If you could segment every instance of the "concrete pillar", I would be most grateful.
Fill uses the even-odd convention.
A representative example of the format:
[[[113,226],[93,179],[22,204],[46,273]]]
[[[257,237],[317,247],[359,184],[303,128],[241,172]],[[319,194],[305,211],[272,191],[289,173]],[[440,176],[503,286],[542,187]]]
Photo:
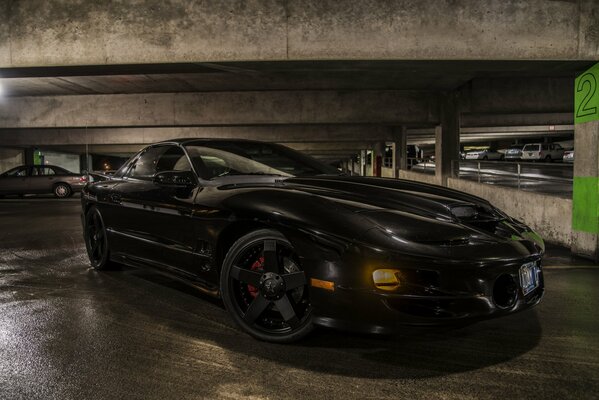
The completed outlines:
[[[399,170],[408,170],[407,138],[407,127],[405,126],[394,128],[393,136],[394,138],[393,163],[394,171],[394,177],[399,179]]]
[[[458,92],[454,92],[441,95],[441,125],[435,128],[435,154],[436,176],[438,184],[447,186],[447,179],[452,173],[452,162],[459,160],[460,142],[460,120]]]
[[[360,153],[360,175],[362,176],[366,176],[366,150],[361,150]]]
[[[350,176],[353,176],[355,173],[355,160],[353,155],[352,158],[350,160]]]
[[[575,151],[572,220],[572,252],[599,262],[599,63],[580,75],[575,81],[575,124],[574,147]]]
[[[24,151],[24,163],[27,165],[33,165],[34,163],[34,155],[35,149],[33,148],[26,148]]]

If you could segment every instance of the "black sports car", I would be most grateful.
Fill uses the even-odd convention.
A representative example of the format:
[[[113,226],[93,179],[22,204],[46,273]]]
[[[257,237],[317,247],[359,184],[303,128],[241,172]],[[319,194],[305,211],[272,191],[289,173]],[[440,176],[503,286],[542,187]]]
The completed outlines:
[[[119,263],[152,268],[188,282],[215,296],[220,296],[232,317],[245,331],[260,339],[278,342],[295,341],[308,333],[314,325],[376,333],[392,332],[404,324],[434,324],[469,321],[516,312],[538,304],[544,292],[541,263],[544,246],[542,239],[521,222],[514,220],[480,198],[446,188],[401,180],[347,176],[309,157],[279,145],[253,141],[188,139],[152,144],[133,157],[108,180],[87,185],[82,194],[82,216],[87,250],[93,268],[106,269]]]

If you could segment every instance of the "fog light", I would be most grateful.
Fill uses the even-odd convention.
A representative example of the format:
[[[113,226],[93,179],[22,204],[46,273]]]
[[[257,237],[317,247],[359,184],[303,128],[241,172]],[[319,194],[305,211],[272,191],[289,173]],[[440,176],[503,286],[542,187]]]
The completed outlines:
[[[400,285],[400,271],[393,269],[379,269],[374,271],[372,275],[375,286],[379,289],[387,291],[392,291],[397,289]]]

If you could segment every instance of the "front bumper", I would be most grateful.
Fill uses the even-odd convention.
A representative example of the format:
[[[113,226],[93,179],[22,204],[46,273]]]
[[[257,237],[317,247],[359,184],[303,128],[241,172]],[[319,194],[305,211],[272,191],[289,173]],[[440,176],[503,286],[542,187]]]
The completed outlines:
[[[374,289],[346,287],[340,284],[333,292],[311,287],[311,295],[314,307],[314,323],[326,327],[370,333],[392,333],[401,329],[402,325],[438,325],[475,322],[479,320],[507,315],[527,309],[539,303],[544,295],[544,287],[541,268],[538,287],[525,296],[519,282],[519,270],[524,261],[502,266],[469,268],[458,270],[439,271],[440,287],[431,291],[431,294],[387,293]],[[498,277],[510,276],[516,285],[513,304],[507,307],[498,306],[495,286]],[[541,261],[536,260],[539,266]]]

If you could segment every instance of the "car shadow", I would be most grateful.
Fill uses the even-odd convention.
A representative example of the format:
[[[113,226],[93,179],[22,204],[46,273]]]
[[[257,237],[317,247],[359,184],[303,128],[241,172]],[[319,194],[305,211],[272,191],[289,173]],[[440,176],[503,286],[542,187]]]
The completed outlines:
[[[128,285],[138,279],[159,287],[161,301],[186,311],[186,315],[197,314],[202,317],[202,321],[187,320],[178,322],[169,317],[169,323],[178,333],[203,342],[210,341],[235,354],[242,354],[305,370],[345,376],[375,379],[420,379],[475,370],[502,363],[523,355],[538,345],[542,331],[535,309],[496,319],[488,320],[462,327],[435,327],[419,328],[406,326],[400,333],[389,336],[357,334],[326,329],[317,329],[310,335],[298,343],[283,345],[261,342],[250,337],[234,325],[220,301],[205,295],[192,287],[159,275],[127,267],[124,273],[110,273],[113,278],[127,280]],[[159,318],[169,310],[140,306],[139,311],[151,318]],[[206,319],[216,325],[207,329]]]

